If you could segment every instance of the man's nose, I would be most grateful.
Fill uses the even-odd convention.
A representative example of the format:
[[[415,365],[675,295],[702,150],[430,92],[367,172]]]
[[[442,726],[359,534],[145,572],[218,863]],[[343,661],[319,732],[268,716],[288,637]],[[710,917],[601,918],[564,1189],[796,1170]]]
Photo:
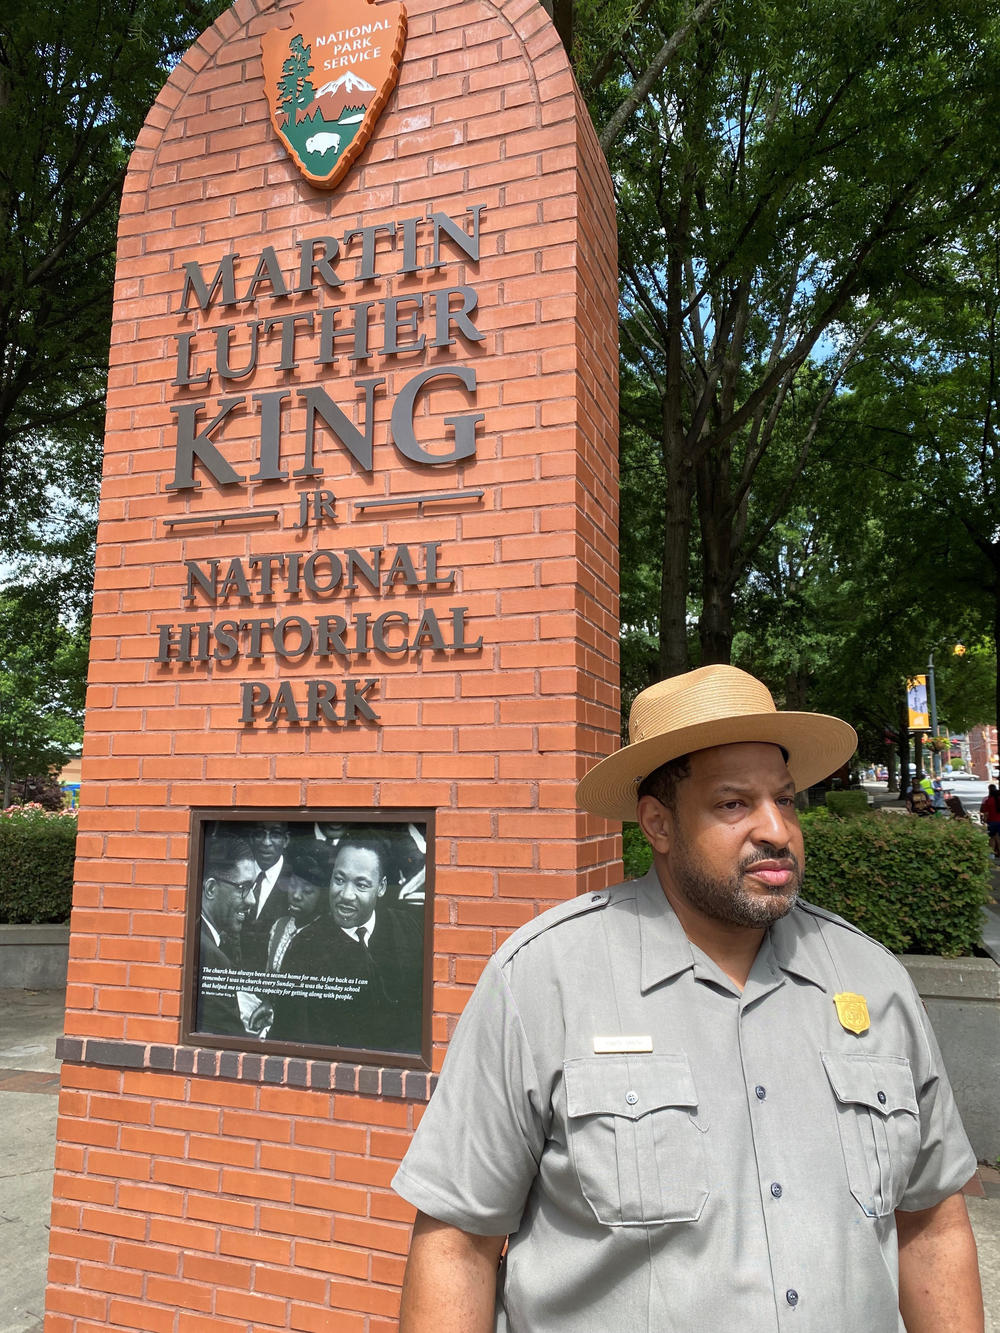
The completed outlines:
[[[771,844],[775,849],[784,850],[788,844],[788,829],[782,807],[772,800],[759,804],[753,830],[754,841]]]

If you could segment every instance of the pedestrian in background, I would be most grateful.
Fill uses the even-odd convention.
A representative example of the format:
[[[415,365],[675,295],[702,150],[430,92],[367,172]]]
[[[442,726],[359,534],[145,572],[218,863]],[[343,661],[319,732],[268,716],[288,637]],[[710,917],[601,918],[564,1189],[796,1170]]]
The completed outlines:
[[[1000,791],[995,784],[991,783],[988,788],[988,793],[980,808],[980,815],[987,828],[991,851],[995,859],[1000,860]]]
[[[921,816],[933,816],[933,808],[931,801],[923,787],[919,776],[913,776],[911,784],[911,788],[906,797],[906,807],[909,813]]]

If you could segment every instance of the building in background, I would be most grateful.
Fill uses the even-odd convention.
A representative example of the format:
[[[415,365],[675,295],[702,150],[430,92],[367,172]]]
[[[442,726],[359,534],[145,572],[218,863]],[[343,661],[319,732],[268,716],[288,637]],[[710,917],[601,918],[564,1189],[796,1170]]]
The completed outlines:
[[[971,767],[976,776],[983,780],[992,781],[997,777],[998,756],[997,729],[995,725],[977,725],[971,728],[968,735]]]

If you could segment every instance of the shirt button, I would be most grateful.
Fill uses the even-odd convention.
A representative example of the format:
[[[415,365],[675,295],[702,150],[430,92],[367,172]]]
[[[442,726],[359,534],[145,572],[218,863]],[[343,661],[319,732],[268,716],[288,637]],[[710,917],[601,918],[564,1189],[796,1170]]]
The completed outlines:
[[[877,1091],[877,1099],[881,1105],[885,1105],[887,1100],[885,1092],[881,1090]]]
[[[782,1187],[779,1182],[773,1182],[770,1187],[770,1191],[773,1197],[780,1198],[783,1192]]]
[[[754,1090],[756,1097],[760,1100],[764,1100],[766,1096],[766,1088],[762,1085],[756,1085]]]
[[[797,1291],[793,1289],[788,1289],[785,1294],[786,1300],[789,1305],[793,1307],[797,1305],[799,1298]]]
[[[631,1090],[626,1093],[625,1098],[628,1105],[633,1106],[639,1101],[638,1095],[635,1091]]]

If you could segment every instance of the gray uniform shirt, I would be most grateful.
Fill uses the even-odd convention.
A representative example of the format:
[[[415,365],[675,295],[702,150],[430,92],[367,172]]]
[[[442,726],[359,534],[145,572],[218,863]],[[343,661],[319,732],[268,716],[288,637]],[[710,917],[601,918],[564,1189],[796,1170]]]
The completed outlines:
[[[474,1234],[511,1236],[499,1293],[496,1328],[511,1333],[730,1333],[777,1333],[900,1333],[894,1209],[926,1209],[959,1189],[976,1170],[932,1033],[906,972],[886,950],[837,918],[803,903],[769,929],[742,993],[685,935],[652,871],[646,878],[561,905],[516,932],[491,960],[457,1028],[435,1093],[392,1186],[421,1211]],[[871,1027],[859,1036],[841,1026],[833,998],[838,991],[866,997]]]

